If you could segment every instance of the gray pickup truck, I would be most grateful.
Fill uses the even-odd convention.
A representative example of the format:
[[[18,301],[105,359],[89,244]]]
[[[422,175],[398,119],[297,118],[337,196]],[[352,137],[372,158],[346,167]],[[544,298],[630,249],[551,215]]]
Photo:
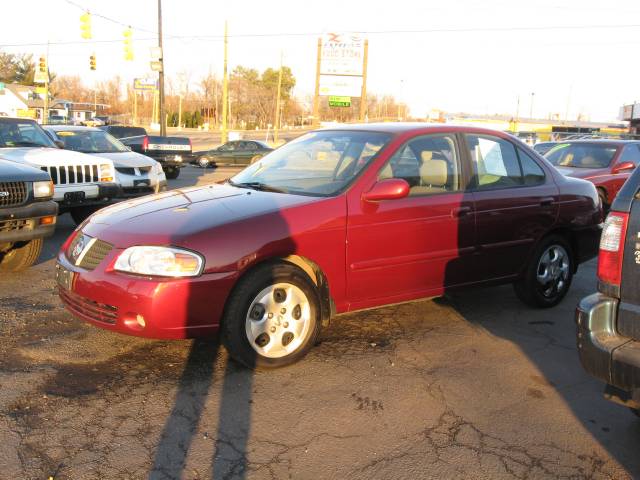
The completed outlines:
[[[54,186],[48,173],[36,168],[10,161],[0,159],[0,272],[12,272],[24,269],[32,265],[39,257],[43,243],[43,238],[52,235],[55,229],[58,206],[52,199],[54,192]]]
[[[577,343],[581,363],[588,373],[606,383],[605,397],[629,408],[640,417],[640,205],[640,169],[636,169],[623,186],[613,203],[602,233],[598,261],[598,292],[584,298],[579,304],[576,311]]]

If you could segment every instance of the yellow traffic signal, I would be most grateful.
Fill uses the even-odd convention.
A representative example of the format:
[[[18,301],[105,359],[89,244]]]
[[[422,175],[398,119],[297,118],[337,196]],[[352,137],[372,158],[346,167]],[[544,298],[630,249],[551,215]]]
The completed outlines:
[[[124,39],[124,59],[127,61],[132,61],[134,58],[133,48],[132,41],[132,31],[131,27],[129,27],[123,31]]]
[[[39,58],[38,67],[40,72],[42,73],[46,73],[47,71],[47,66],[46,57],[44,56],[40,56]]]
[[[91,24],[91,15],[88,11],[80,16],[80,22],[81,37],[84,39],[92,39]]]
[[[90,70],[96,71],[96,58],[95,54],[94,54],[90,56]]]

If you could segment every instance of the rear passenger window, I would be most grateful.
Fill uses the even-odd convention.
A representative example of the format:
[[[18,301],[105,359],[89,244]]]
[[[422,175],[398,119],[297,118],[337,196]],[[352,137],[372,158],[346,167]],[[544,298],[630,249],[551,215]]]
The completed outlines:
[[[545,182],[545,175],[543,170],[531,156],[522,149],[518,149],[518,152],[521,164],[525,186],[534,186]]]
[[[638,145],[633,144],[625,146],[618,163],[630,162],[637,166],[640,164],[640,150],[638,149]]]
[[[511,187],[523,185],[523,181],[518,159],[514,145],[502,138],[480,135],[465,135],[468,145],[473,166],[475,183],[478,189],[487,189]]]
[[[381,171],[379,175],[379,179],[397,178],[406,180],[410,187],[409,196],[425,195],[458,191],[460,187],[460,173],[454,137],[447,135],[429,135],[415,138],[411,140],[397,151]]]

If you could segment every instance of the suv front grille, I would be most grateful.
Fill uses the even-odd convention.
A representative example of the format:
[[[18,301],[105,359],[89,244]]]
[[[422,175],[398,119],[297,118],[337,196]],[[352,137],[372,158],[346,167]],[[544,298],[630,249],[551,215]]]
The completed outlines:
[[[0,207],[8,207],[22,205],[27,199],[27,187],[25,182],[0,182]]]
[[[99,181],[98,164],[92,165],[78,165],[41,167],[42,170],[50,174],[52,180],[55,185],[66,184],[94,183]]]

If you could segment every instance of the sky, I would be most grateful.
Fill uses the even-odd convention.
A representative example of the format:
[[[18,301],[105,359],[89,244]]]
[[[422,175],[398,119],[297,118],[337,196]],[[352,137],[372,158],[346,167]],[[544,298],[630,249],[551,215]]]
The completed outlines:
[[[504,114],[545,118],[552,114],[575,120],[579,114],[592,121],[616,121],[620,106],[640,99],[637,52],[640,45],[640,3],[636,0],[529,0],[367,1],[325,0],[321,2],[244,0],[221,2],[201,0],[162,0],[166,74],[175,80],[180,76],[191,90],[197,89],[198,79],[210,72],[221,77],[223,65],[223,36],[225,19],[229,28],[229,70],[239,65],[261,70],[279,67],[280,53],[298,81],[293,94],[304,97],[314,92],[317,37],[326,32],[360,32],[369,42],[368,92],[391,95],[408,105],[412,115],[420,117],[435,109],[482,114]],[[157,0],[33,0],[24,3],[10,2],[4,9],[0,34],[0,51],[33,53],[36,57],[48,51],[50,69],[58,74],[80,75],[88,86],[117,74],[129,83],[135,77],[149,77],[150,46],[157,45]],[[126,24],[133,26],[134,61],[124,61],[122,38]],[[92,13],[93,40],[80,39],[80,18],[84,8]],[[96,53],[97,71],[89,71],[89,56]]]

